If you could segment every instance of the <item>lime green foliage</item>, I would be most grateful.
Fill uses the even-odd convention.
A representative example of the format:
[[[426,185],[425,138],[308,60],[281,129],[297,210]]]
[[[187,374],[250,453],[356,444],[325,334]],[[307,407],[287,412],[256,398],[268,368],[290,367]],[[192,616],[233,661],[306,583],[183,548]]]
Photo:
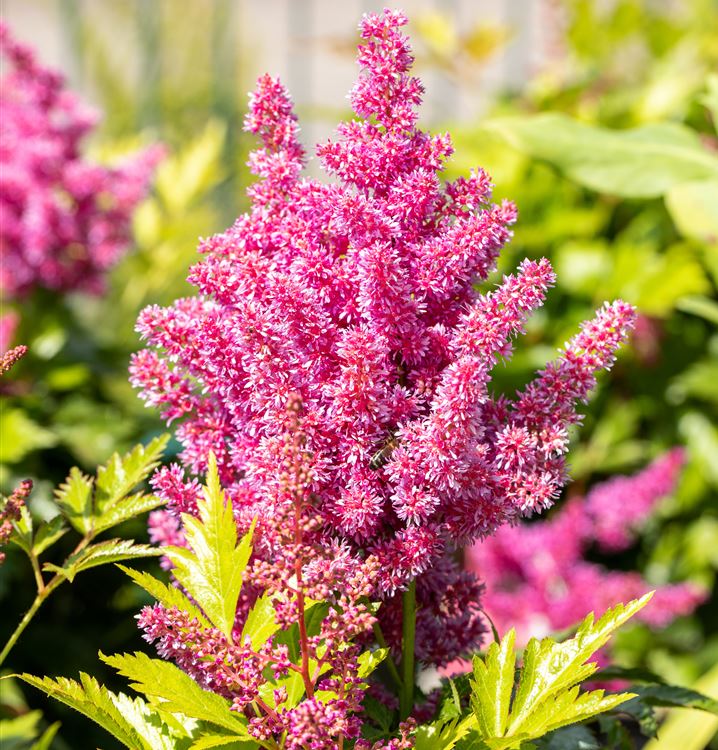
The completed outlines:
[[[124,456],[113,454],[109,461],[98,469],[96,479],[85,476],[76,468],[72,469],[66,481],[56,492],[56,516],[36,527],[30,512],[24,507],[20,519],[14,524],[10,540],[28,556],[33,570],[37,592],[35,599],[0,653],[1,664],[46,599],[65,580],[72,582],[77,574],[94,567],[120,561],[158,555],[158,549],[144,544],[136,544],[131,540],[117,538],[94,542],[99,534],[162,504],[161,500],[153,495],[132,491],[145,480],[157,465],[168,440],[167,435],[153,439],[147,446],[138,446]],[[68,524],[82,535],[74,549],[61,564],[41,561],[40,557],[69,531]],[[42,572],[54,574],[48,581]]]
[[[531,639],[523,654],[523,663],[517,675],[515,641],[513,629],[498,643],[492,643],[484,657],[474,656],[470,703],[471,713],[418,729],[416,750],[448,750],[464,739],[476,750],[512,750],[562,727],[584,721],[615,708],[633,697],[631,693],[605,694],[603,690],[580,691],[580,684],[595,674],[598,665],[588,661],[596,651],[604,646],[614,631],[646,605],[651,598],[650,593],[642,598],[609,610],[595,622],[592,613],[582,622],[573,638],[563,642],[557,642],[551,638]],[[460,709],[458,697],[453,690],[452,701]]]
[[[242,584],[242,575],[251,554],[251,540],[254,528],[237,544],[237,531],[230,500],[226,499],[220,486],[215,457],[210,455],[204,498],[198,502],[198,518],[187,514],[182,515],[187,548],[172,547],[167,550],[167,555],[174,565],[173,572],[176,578],[213,624],[231,641],[238,600]]]
[[[626,130],[614,130],[581,122],[559,113],[547,113],[533,116],[500,117],[488,122],[485,126],[504,138],[509,144],[534,158],[546,161],[557,167],[573,181],[595,191],[627,198],[665,198],[667,207],[678,229],[686,236],[714,243],[718,242],[718,156],[706,149],[696,132],[679,123],[653,123]]]
[[[187,742],[181,743],[182,739],[187,737],[187,732],[182,725],[164,723],[158,711],[140,698],[132,699],[122,693],[116,694],[108,690],[87,674],[80,673],[80,682],[64,678],[38,678],[31,675],[19,675],[24,681],[92,719],[131,750],[180,750],[189,746]]]

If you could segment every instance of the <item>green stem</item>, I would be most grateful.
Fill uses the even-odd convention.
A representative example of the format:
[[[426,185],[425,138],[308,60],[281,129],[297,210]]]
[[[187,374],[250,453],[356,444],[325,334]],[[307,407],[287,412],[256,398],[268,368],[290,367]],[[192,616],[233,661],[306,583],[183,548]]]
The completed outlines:
[[[30,608],[23,617],[5,645],[0,655],[0,666],[2,664],[13,647],[44,601],[44,596],[38,594],[32,604]]]
[[[409,717],[413,708],[414,697],[415,643],[416,617],[416,583],[414,579],[409,585],[402,597],[403,611],[402,636],[402,664],[403,682],[400,694],[400,717],[402,721]]]

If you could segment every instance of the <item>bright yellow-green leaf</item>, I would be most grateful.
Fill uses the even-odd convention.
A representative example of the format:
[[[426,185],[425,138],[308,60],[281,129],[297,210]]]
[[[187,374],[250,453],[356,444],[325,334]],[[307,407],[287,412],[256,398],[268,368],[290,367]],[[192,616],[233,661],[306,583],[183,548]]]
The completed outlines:
[[[151,658],[143,653],[137,652],[133,654],[119,654],[111,656],[100,655],[101,659],[131,681],[130,687],[147,696],[162,699],[162,708],[167,711],[180,713],[191,718],[212,723],[237,734],[246,732],[246,719],[235,711],[231,711],[229,702],[218,694],[204,690],[187,674],[169,661]]]
[[[86,716],[98,724],[131,750],[176,750],[176,740],[162,721],[157,712],[150,706],[139,698],[133,700],[123,694],[116,694],[109,691],[88,675],[80,673],[80,682],[62,677],[54,679],[48,677],[40,678],[26,674],[18,675],[24,681]]]
[[[88,546],[68,559],[63,566],[46,563],[42,569],[63,575],[71,582],[79,572],[102,565],[126,560],[161,555],[161,550],[156,547],[143,544],[135,544],[133,540],[112,539]]]
[[[56,501],[63,514],[74,528],[82,534],[90,530],[93,507],[93,479],[84,475],[77,467],[73,467],[66,481],[55,491]]]
[[[146,591],[165,607],[170,608],[175,607],[198,621],[201,626],[208,627],[212,626],[202,612],[179,588],[164,583],[148,573],[134,570],[118,564],[120,569],[132,578],[134,582]]]
[[[226,499],[221,489],[214,455],[210,459],[204,498],[198,502],[198,518],[186,514],[182,515],[187,548],[173,547],[167,548],[166,553],[175,566],[174,575],[214,625],[231,640],[243,575],[252,550],[251,543],[254,527],[238,542],[236,525],[230,500]]]
[[[513,750],[558,728],[583,721],[618,706],[634,695],[626,693],[607,695],[601,690],[580,692],[580,684],[593,675],[597,668],[596,664],[588,661],[595,652],[602,647],[617,628],[648,603],[651,595],[608,610],[596,623],[591,613],[581,624],[575,636],[565,642],[557,642],[550,638],[530,640],[523,654],[523,663],[514,692],[516,654],[514,647],[515,635],[511,630],[501,642],[491,644],[485,658],[475,657],[473,674],[471,703],[473,723],[468,727],[481,746],[490,750]],[[434,745],[437,749],[453,747],[456,741],[449,737],[449,744]]]

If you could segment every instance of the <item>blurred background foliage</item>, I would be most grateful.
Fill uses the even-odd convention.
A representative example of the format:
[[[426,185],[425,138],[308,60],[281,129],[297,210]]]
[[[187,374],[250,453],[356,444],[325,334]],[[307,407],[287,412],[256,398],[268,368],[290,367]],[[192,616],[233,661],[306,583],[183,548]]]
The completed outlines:
[[[482,117],[469,122],[452,119],[450,101],[442,128],[451,131],[457,151],[445,174],[449,179],[480,165],[492,175],[498,198],[509,197],[520,209],[515,238],[503,257],[500,271],[510,272],[523,257],[549,256],[560,279],[545,308],[532,319],[511,363],[496,370],[496,387],[510,392],[524,382],[602,301],[619,296],[637,305],[642,315],[633,341],[586,410],[586,419],[573,444],[571,495],[612,474],[636,470],[670,446],[685,445],[689,457],[678,491],[660,507],[638,547],[603,564],[642,571],[654,584],[691,579],[713,589],[718,563],[718,81],[718,7],[715,0],[656,2],[649,0],[543,0],[550,44],[544,63],[521,85],[507,85],[493,96]],[[151,195],[134,215],[135,247],[110,274],[107,295],[98,298],[37,296],[17,307],[21,323],[13,341],[31,349],[4,386],[0,428],[0,482],[5,492],[21,477],[37,479],[31,508],[39,516],[52,514],[51,490],[75,463],[90,471],[111,453],[158,434],[162,427],[153,412],[145,411],[127,383],[127,360],[138,344],[133,328],[138,311],[146,304],[163,304],[192,291],[183,279],[196,257],[197,238],[224,229],[244,208],[247,142],[240,131],[245,89],[237,84],[242,62],[237,36],[236,2],[185,3],[180,15],[166,2],[76,4],[68,0],[60,3],[63,31],[73,51],[73,77],[106,114],[93,148],[97,157],[108,161],[158,138],[169,147]],[[114,677],[99,664],[95,652],[142,648],[131,617],[143,602],[138,592],[122,583],[116,571],[106,569],[61,592],[19,643],[9,663],[13,670],[67,675],[87,667],[111,687]],[[480,19],[460,25],[443,4],[415,13],[407,1],[422,75],[429,69],[444,77],[449,92],[477,86],[481,73],[517,32],[509,23]],[[692,684],[718,662],[718,598],[714,595],[697,613],[658,632],[638,624],[621,635],[614,653],[625,666],[647,666],[675,683]],[[47,712],[44,722],[28,709],[18,691],[3,688],[4,715],[23,719],[15,748],[30,746],[25,740],[59,718],[64,724],[51,747],[79,747],[107,740],[71,714],[32,695],[25,699]],[[12,553],[0,572],[0,594],[7,617],[0,625],[0,638],[29,603],[28,572]],[[119,61],[112,44],[132,27],[139,38],[138,59]],[[353,40],[332,39],[335,54],[353,56]],[[134,525],[126,533],[141,540],[144,530]]]

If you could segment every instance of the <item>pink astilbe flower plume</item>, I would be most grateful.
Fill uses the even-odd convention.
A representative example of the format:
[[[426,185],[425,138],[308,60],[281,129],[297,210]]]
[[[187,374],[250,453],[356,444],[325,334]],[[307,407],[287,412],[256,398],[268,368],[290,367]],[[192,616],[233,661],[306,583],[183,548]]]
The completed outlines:
[[[439,175],[452,151],[449,135],[429,135],[416,126],[423,85],[410,72],[413,60],[407,39],[400,31],[407,18],[390,10],[362,19],[359,63],[363,72],[350,97],[357,119],[339,125],[336,139],[317,147],[320,164],[333,179],[327,183],[302,177],[304,154],[287,92],[275,78],[262,77],[252,98],[245,126],[262,140],[248,163],[261,180],[249,190],[253,205],[229,230],[200,243],[205,256],[188,277],[200,293],[166,308],[149,307],[139,316],[138,330],[151,348],[134,356],[130,378],[148,404],[161,410],[184,447],[179,459],[190,476],[205,472],[209,451],[216,455],[223,484],[232,499],[242,531],[258,516],[258,534],[271,537],[284,522],[273,501],[287,402],[294,392],[301,398],[314,508],[325,544],[359,560],[372,553],[379,561],[376,596],[385,599],[379,616],[388,633],[397,633],[400,610],[396,593],[417,577],[417,640],[425,662],[441,664],[477,648],[484,626],[479,614],[480,583],[453,559],[456,547],[492,533],[502,524],[549,507],[564,484],[568,426],[578,421],[574,403],[586,400],[599,370],[608,369],[633,320],[633,310],[621,301],[605,306],[515,400],[491,393],[491,369],[511,355],[513,343],[556,279],[548,260],[526,260],[487,294],[478,293],[476,285],[487,280],[517,218],[513,204],[491,204],[491,182],[483,170],[446,184]],[[192,506],[187,481],[175,468],[160,480],[171,513]],[[271,550],[259,548],[257,557],[271,561]]]
[[[606,554],[624,549],[635,543],[638,532],[658,502],[673,491],[683,462],[683,450],[674,448],[637,474],[613,478],[597,485],[583,498],[573,498],[551,518],[526,525],[506,526],[467,552],[467,566],[488,583],[482,605],[502,633],[510,627],[516,628],[519,640],[524,643],[532,636],[542,637],[547,633],[569,627],[591,611],[601,611],[620,602],[639,597],[654,587],[637,573],[610,570],[585,558],[586,552],[593,547]],[[678,616],[691,613],[705,598],[706,592],[688,582],[659,586],[650,604],[638,616],[656,627],[665,626]]]
[[[84,160],[81,153],[82,144],[96,126],[97,116],[66,89],[61,75],[40,65],[30,49],[14,40],[5,24],[0,23],[0,53],[5,71],[0,84],[0,246],[3,260],[0,270],[0,289],[11,297],[22,297],[36,288],[97,293],[102,290],[104,274],[124,253],[130,241],[131,212],[145,196],[150,178],[162,154],[162,148],[153,147],[112,169]]]

